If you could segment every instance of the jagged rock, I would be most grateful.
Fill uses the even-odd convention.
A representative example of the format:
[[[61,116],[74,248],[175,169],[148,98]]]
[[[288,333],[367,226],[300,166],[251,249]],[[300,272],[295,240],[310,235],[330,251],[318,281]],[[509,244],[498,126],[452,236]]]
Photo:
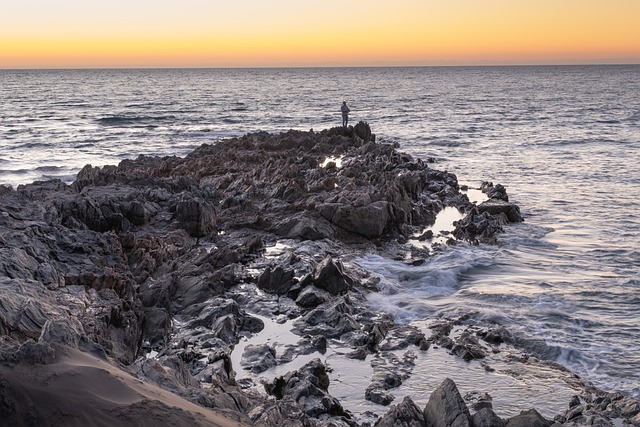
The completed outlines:
[[[447,378],[433,391],[423,412],[426,426],[429,427],[470,427],[470,413],[455,384],[451,379]]]
[[[380,237],[391,220],[391,205],[385,201],[377,201],[364,206],[357,206],[334,204],[325,204],[320,207],[320,214],[330,222],[344,229],[368,238],[373,238]]]
[[[485,358],[486,356],[486,351],[479,343],[477,338],[468,331],[466,330],[454,340],[454,345],[452,349],[452,352],[466,361]]]
[[[197,198],[180,201],[176,207],[176,219],[180,227],[185,229],[192,237],[203,237],[210,233],[215,229],[216,223],[216,216],[213,207],[208,203],[202,200]]]
[[[378,343],[384,338],[385,341],[378,347],[382,351],[392,351],[405,349],[411,345],[416,346],[422,350],[428,349],[429,345],[424,333],[419,330],[414,326],[408,325],[397,325],[393,326],[389,325],[384,326],[379,323],[376,328],[380,334]]]
[[[516,204],[497,199],[490,199],[479,204],[477,208],[480,214],[486,212],[493,216],[499,216],[504,215],[508,222],[523,222],[519,207]]]
[[[271,383],[265,384],[266,391],[271,395],[275,396],[277,400],[289,399],[298,403],[302,408],[305,414],[311,417],[317,418],[322,415],[337,416],[349,419],[351,415],[343,409],[338,400],[334,398],[328,393],[328,389],[330,381],[326,371],[326,367],[321,363],[319,359],[313,359],[298,370],[277,378]]]
[[[328,292],[333,295],[339,295],[344,293],[350,289],[353,284],[353,279],[344,273],[344,267],[340,261],[335,261],[330,257],[326,257],[316,268],[313,280],[315,286]]]
[[[495,413],[491,408],[485,407],[474,413],[471,419],[471,427],[505,427],[505,422],[499,417]]]
[[[491,344],[501,344],[505,342],[513,342],[513,336],[509,331],[502,327],[498,327],[487,330],[482,330],[477,333],[483,340]]]
[[[502,231],[502,225],[504,221],[501,221],[499,217],[492,215],[488,212],[480,213],[478,209],[474,208],[461,220],[457,222],[456,227],[452,233],[458,240],[465,240],[473,242],[482,242],[493,243],[495,240],[495,235]]]
[[[312,240],[318,240],[328,238],[330,239],[334,237],[334,230],[330,223],[329,223],[323,219],[317,219],[305,215],[301,217],[287,218],[280,224],[276,226],[276,231],[278,235],[291,239]]]
[[[261,373],[277,365],[276,358],[276,352],[274,348],[266,344],[259,345],[247,345],[242,355],[241,364],[245,370],[249,370],[254,373]]]
[[[321,335],[327,338],[335,338],[352,331],[359,329],[359,323],[353,318],[351,306],[345,298],[340,298],[321,305],[312,310],[294,323],[294,330],[301,335],[307,334],[312,335]]]
[[[273,293],[279,295],[286,295],[294,284],[294,280],[295,274],[294,270],[290,269],[285,270],[283,267],[278,265],[275,268],[267,267],[258,280],[258,287],[270,293]]]
[[[316,421],[301,410],[300,406],[296,402],[279,400],[274,402],[267,402],[253,408],[248,414],[254,426],[259,427],[283,426],[300,427],[318,427],[320,423]]]
[[[416,355],[411,351],[407,351],[402,358],[398,358],[393,352],[385,352],[378,355],[372,360],[373,374],[369,385],[365,391],[365,399],[383,405],[388,405],[395,399],[394,395],[386,391],[399,386],[411,375],[415,362]]]
[[[301,291],[296,299],[297,304],[303,307],[312,308],[329,301],[332,298],[330,293],[324,290],[318,288],[312,285],[307,286]]]
[[[50,293],[41,283],[31,280],[12,280],[0,277],[0,333],[5,336],[11,332],[19,334],[25,337],[36,339],[41,335],[42,328],[50,317],[58,318],[63,316],[62,311],[51,304],[46,304],[52,300]]]
[[[550,427],[550,422],[543,417],[534,409],[530,409],[530,410],[522,412],[518,415],[508,419],[505,424],[506,427]]]
[[[627,396],[618,395],[620,399],[614,399],[613,404],[622,417],[631,418],[639,414],[640,414],[640,401]]]
[[[486,194],[489,199],[493,199],[502,200],[506,202],[509,201],[506,189],[502,184],[497,184],[494,186],[492,182],[483,182],[480,188],[482,192]]]
[[[470,405],[473,410],[478,411],[485,408],[491,409],[493,408],[492,404],[493,398],[487,393],[474,392],[465,393],[464,399],[467,404]]]
[[[376,422],[375,427],[424,427],[424,417],[422,412],[408,395],[406,396],[400,404],[391,406],[388,412]]]
[[[354,127],[354,131],[356,135],[360,138],[366,143],[370,141],[371,140],[375,140],[375,135],[372,139],[372,135],[371,130],[369,124],[363,121],[359,121]]]
[[[12,362],[16,363],[25,362],[32,365],[39,364],[51,364],[55,359],[56,353],[54,348],[48,342],[35,342],[32,340],[28,340],[21,345],[17,350],[17,351],[8,357]]]
[[[55,343],[63,344],[73,348],[78,348],[78,345],[84,332],[81,324],[77,319],[69,318],[65,318],[67,319],[47,320],[42,329],[41,335],[38,342]]]
[[[351,274],[338,259],[347,247],[364,252],[411,235],[420,227],[433,222],[436,212],[449,205],[469,212],[471,204],[460,194],[456,175],[429,168],[425,162],[397,151],[398,144],[378,144],[366,122],[352,128],[310,132],[291,131],[278,135],[260,132],[201,146],[185,158],[141,156],[114,166],[84,167],[71,186],[55,180],[12,188],[0,187],[0,357],[7,363],[33,363],[34,369],[53,360],[60,348],[70,347],[99,356],[101,361],[125,366],[139,378],[205,406],[250,414],[257,425],[356,425],[339,403],[327,393],[328,378],[324,366],[312,364],[274,382],[276,402],[242,391],[236,382],[229,355],[240,337],[263,330],[264,323],[244,309],[294,320],[294,332],[303,336],[297,346],[290,346],[277,360],[288,361],[301,354],[326,353],[329,339],[343,338],[344,344],[362,356],[385,361],[374,368],[376,375],[368,394],[374,400],[389,403],[394,397],[389,391],[412,373],[412,356],[395,361],[389,353],[414,345],[426,349],[430,343],[420,333],[376,318],[358,304],[360,273]],[[500,228],[500,222],[488,213],[476,215],[461,227],[461,238],[488,242]],[[307,245],[303,252],[267,260],[263,244],[287,236]],[[273,364],[276,356],[265,347],[255,353],[268,359],[261,368]],[[343,165],[323,168],[319,165],[328,157],[340,157]],[[149,402],[114,410],[126,417]],[[440,339],[452,348],[453,340],[443,334]],[[258,287],[277,296],[254,292]],[[10,411],[0,419],[13,419]],[[77,403],[91,409],[81,398]]]

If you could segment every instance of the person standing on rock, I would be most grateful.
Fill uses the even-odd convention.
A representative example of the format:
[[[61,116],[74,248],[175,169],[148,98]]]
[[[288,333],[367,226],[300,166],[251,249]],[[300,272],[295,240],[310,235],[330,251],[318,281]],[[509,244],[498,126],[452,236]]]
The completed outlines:
[[[341,107],[342,117],[342,124],[346,129],[348,122],[348,115],[350,111],[349,107],[347,105],[346,101],[343,101],[343,103]]]

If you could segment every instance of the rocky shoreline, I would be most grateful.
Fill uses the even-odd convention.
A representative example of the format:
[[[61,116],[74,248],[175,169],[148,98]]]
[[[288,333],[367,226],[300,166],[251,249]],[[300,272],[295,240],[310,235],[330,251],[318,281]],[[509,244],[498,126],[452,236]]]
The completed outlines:
[[[202,146],[186,157],[141,157],[112,166],[82,168],[72,186],[53,180],[0,190],[0,419],[7,425],[204,425],[459,426],[640,425],[640,402],[622,395],[603,392],[553,362],[538,360],[519,347],[519,340],[503,327],[487,328],[473,325],[464,314],[455,319],[436,319],[426,330],[399,323],[367,306],[367,295],[376,292],[379,279],[353,260],[370,253],[414,265],[425,263],[441,245],[496,243],[496,235],[509,223],[522,221],[519,208],[509,201],[504,186],[484,183],[482,203],[471,202],[453,174],[432,168],[432,162],[413,158],[389,144],[377,143],[367,123],[348,128],[278,134],[257,133]],[[394,392],[412,377],[417,358],[444,348],[449,358],[480,364],[490,376],[494,357],[509,358],[511,364],[554,371],[575,393],[562,412],[546,418],[533,408],[502,419],[481,385],[463,397],[449,378],[430,391],[425,407],[420,407],[409,397],[397,400]],[[332,367],[325,362],[330,352],[369,373],[355,393],[377,410],[355,414],[332,394]],[[464,216],[451,231],[439,235],[427,229],[445,207],[454,207]],[[288,343],[250,340],[279,325],[289,333]]]

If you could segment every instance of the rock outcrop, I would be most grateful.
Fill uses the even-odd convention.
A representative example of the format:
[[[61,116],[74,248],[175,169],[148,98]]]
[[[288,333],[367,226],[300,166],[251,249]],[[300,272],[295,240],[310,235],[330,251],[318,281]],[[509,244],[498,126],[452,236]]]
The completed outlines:
[[[375,372],[366,391],[369,400],[387,405],[394,400],[393,389],[411,376],[416,354],[438,344],[465,360],[482,359],[489,351],[472,333],[450,338],[451,327],[444,324],[428,338],[413,326],[397,324],[366,306],[366,294],[375,291],[375,279],[344,261],[351,255],[388,250],[410,256],[414,250],[405,242],[431,224],[440,210],[451,205],[466,213],[450,241],[491,242],[507,223],[522,220],[518,207],[509,201],[503,186],[486,185],[490,200],[475,207],[460,191],[456,176],[398,151],[395,145],[378,143],[366,123],[355,128],[338,128],[317,132],[291,131],[278,135],[261,132],[200,147],[184,158],[140,156],[113,166],[82,168],[72,186],[54,180],[11,188],[0,186],[0,389],[0,418],[10,425],[44,425],[55,409],[36,400],[48,398],[67,409],[55,422],[73,424],[84,422],[93,413],[115,423],[136,423],[155,411],[178,425],[359,425],[359,421],[330,393],[330,367],[316,359],[267,383],[268,398],[244,373],[268,372],[303,355],[324,354],[330,345],[340,345],[351,361],[368,359]],[[498,417],[486,407],[471,415],[450,380],[435,390],[423,411],[407,398],[380,420],[380,425],[498,425]],[[282,352],[267,342],[246,346],[241,360],[232,353],[240,341],[265,331],[265,318],[291,323],[299,339]],[[581,403],[555,422],[577,423],[595,416],[612,417],[614,412],[634,422],[639,417],[635,401],[611,398],[608,406]],[[45,384],[57,375],[68,381],[78,378],[98,379],[113,386],[106,395],[76,392],[73,402],[85,412],[75,413],[64,396],[51,396]],[[294,242],[298,250],[275,255],[270,250],[283,239]],[[489,346],[507,335],[487,331],[482,337]],[[505,421],[509,425],[526,420],[537,418],[531,413]],[[33,384],[22,383],[23,372],[29,372]],[[178,402],[183,409],[174,412],[171,402]],[[109,396],[121,396],[122,405]]]

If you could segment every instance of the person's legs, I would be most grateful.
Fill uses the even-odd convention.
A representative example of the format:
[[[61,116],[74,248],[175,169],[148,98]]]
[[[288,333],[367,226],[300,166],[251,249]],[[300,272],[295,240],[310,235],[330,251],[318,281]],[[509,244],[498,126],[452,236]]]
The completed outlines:
[[[347,127],[348,121],[348,117],[347,115],[343,115],[342,118],[343,118],[342,122],[343,127]]]

